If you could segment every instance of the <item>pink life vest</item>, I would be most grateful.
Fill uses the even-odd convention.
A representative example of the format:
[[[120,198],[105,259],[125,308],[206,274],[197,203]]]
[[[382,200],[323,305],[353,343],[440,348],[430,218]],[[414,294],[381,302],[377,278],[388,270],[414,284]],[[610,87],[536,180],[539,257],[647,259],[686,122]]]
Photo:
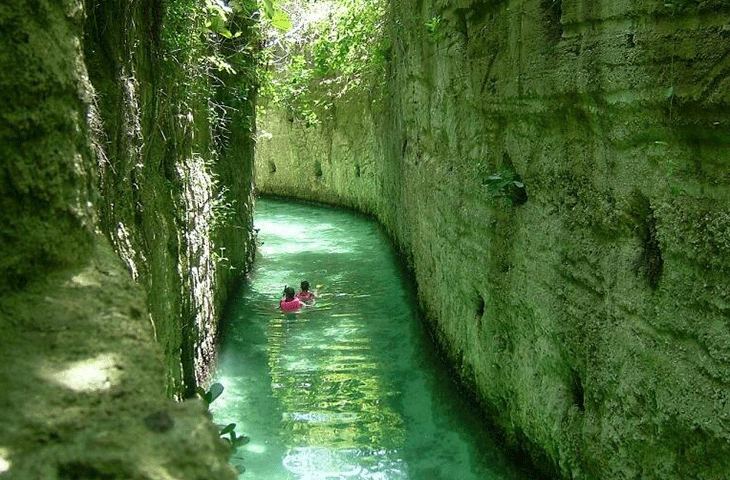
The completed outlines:
[[[307,291],[307,292],[302,291],[298,293],[297,293],[296,297],[303,302],[306,302],[312,300],[313,296],[313,294],[312,293]]]
[[[287,311],[294,310],[303,306],[302,302],[297,298],[296,297],[291,300],[287,301],[286,299],[282,299],[280,302],[280,306],[282,310]]]

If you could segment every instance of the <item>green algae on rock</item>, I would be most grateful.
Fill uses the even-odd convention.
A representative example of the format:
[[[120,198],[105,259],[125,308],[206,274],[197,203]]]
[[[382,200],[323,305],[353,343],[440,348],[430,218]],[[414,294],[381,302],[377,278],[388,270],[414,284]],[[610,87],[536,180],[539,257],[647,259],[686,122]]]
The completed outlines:
[[[234,280],[246,271],[254,249],[250,227],[252,203],[252,132],[237,134],[247,140],[232,145],[214,132],[209,103],[232,87],[238,92],[254,89],[240,77],[213,88],[207,57],[212,52],[200,49],[172,68],[161,68],[168,55],[162,34],[170,1],[122,2],[22,0],[0,10],[0,63],[1,122],[0,127],[0,258],[0,327],[2,342],[0,475],[9,479],[132,478],[236,478],[227,460],[231,454],[201,401],[173,402],[205,379],[205,370],[210,367],[219,314]],[[191,16],[184,32],[200,42],[198,17]],[[170,422],[144,422],[157,412],[164,412]],[[192,11],[201,6],[194,1],[175,0]],[[232,118],[216,117],[216,127],[225,127]],[[252,111],[254,95],[239,111]],[[242,63],[253,61],[251,55],[241,54]]]
[[[391,2],[388,36],[392,39],[387,82],[375,81],[353,94],[339,98],[319,126],[306,125],[282,110],[270,108],[260,120],[256,168],[256,187],[263,192],[349,205],[377,215],[409,258],[419,286],[421,304],[451,361],[512,444],[527,451],[539,465],[566,478],[722,479],[730,469],[727,424],[730,414],[728,303],[730,296],[727,216],[730,206],[728,166],[730,82],[726,53],[730,45],[725,19],[730,2],[627,2],[528,2],[424,2],[416,11],[409,2]],[[499,172],[507,157],[525,190],[526,201],[517,204],[495,193],[488,179]],[[368,88],[385,90],[376,103]]]

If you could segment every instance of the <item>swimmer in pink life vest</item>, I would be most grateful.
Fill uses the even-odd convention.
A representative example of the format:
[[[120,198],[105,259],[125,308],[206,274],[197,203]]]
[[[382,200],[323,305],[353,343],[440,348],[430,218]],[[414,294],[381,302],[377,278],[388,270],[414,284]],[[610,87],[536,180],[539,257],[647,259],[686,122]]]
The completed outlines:
[[[305,280],[301,282],[301,291],[296,294],[296,298],[305,303],[310,305],[314,303],[315,297],[314,293],[309,291],[310,285],[308,281]]]
[[[286,286],[284,290],[284,297],[280,302],[280,308],[285,311],[289,311],[298,309],[298,308],[306,306],[300,299],[295,296],[295,292],[292,287]]]

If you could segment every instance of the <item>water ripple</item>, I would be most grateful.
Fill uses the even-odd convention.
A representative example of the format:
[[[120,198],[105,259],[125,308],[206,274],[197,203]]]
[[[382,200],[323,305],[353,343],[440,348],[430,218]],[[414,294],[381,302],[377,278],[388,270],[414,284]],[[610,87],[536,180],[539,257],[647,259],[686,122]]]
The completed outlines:
[[[249,280],[231,310],[220,358],[220,381],[227,388],[211,408],[219,423],[236,422],[236,431],[253,439],[238,459],[247,468],[241,479],[266,480],[473,480],[518,478],[483,432],[478,418],[460,398],[447,373],[438,361],[418,320],[415,299],[385,234],[372,220],[335,210],[273,201],[258,201],[256,223],[262,245]],[[284,284],[296,286],[304,279],[317,286],[319,298],[315,306],[295,313],[282,313],[277,307]]]

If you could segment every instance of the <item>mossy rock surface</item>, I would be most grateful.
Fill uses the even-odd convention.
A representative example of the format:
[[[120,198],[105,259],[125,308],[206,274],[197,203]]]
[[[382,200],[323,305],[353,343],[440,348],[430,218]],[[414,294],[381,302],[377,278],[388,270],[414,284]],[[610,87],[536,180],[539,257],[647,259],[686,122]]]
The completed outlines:
[[[217,92],[207,87],[201,64],[187,70],[160,69],[166,57],[160,36],[165,2],[118,2],[23,0],[0,8],[0,301],[1,364],[0,369],[0,476],[15,479],[79,479],[236,478],[227,461],[230,449],[221,441],[206,409],[195,401],[176,403],[170,398],[205,382],[214,357],[217,324],[230,287],[247,269],[253,253],[250,127],[239,135],[241,141],[222,150],[211,125],[208,103]],[[191,24],[184,32],[200,42],[197,27]],[[225,192],[216,178],[229,182]],[[244,105],[250,113],[253,102]]]
[[[537,464],[566,478],[723,479],[729,470],[726,397],[730,396],[728,309],[730,293],[726,212],[730,210],[730,125],[724,113],[730,105],[727,53],[730,39],[722,12],[730,11],[728,2],[695,2],[698,8],[669,8],[666,2],[531,2],[426,2],[415,12],[410,4],[394,5],[391,15],[392,56],[383,104],[371,105],[361,94],[339,99],[331,123],[311,129],[270,109],[261,119],[256,176],[260,191],[351,205],[376,213],[411,261],[427,318],[451,360],[514,445],[530,452]],[[525,190],[517,202],[503,188],[492,188],[495,174],[504,182],[507,165]],[[426,26],[438,16],[440,32],[435,36]],[[310,174],[321,164],[322,176]]]

